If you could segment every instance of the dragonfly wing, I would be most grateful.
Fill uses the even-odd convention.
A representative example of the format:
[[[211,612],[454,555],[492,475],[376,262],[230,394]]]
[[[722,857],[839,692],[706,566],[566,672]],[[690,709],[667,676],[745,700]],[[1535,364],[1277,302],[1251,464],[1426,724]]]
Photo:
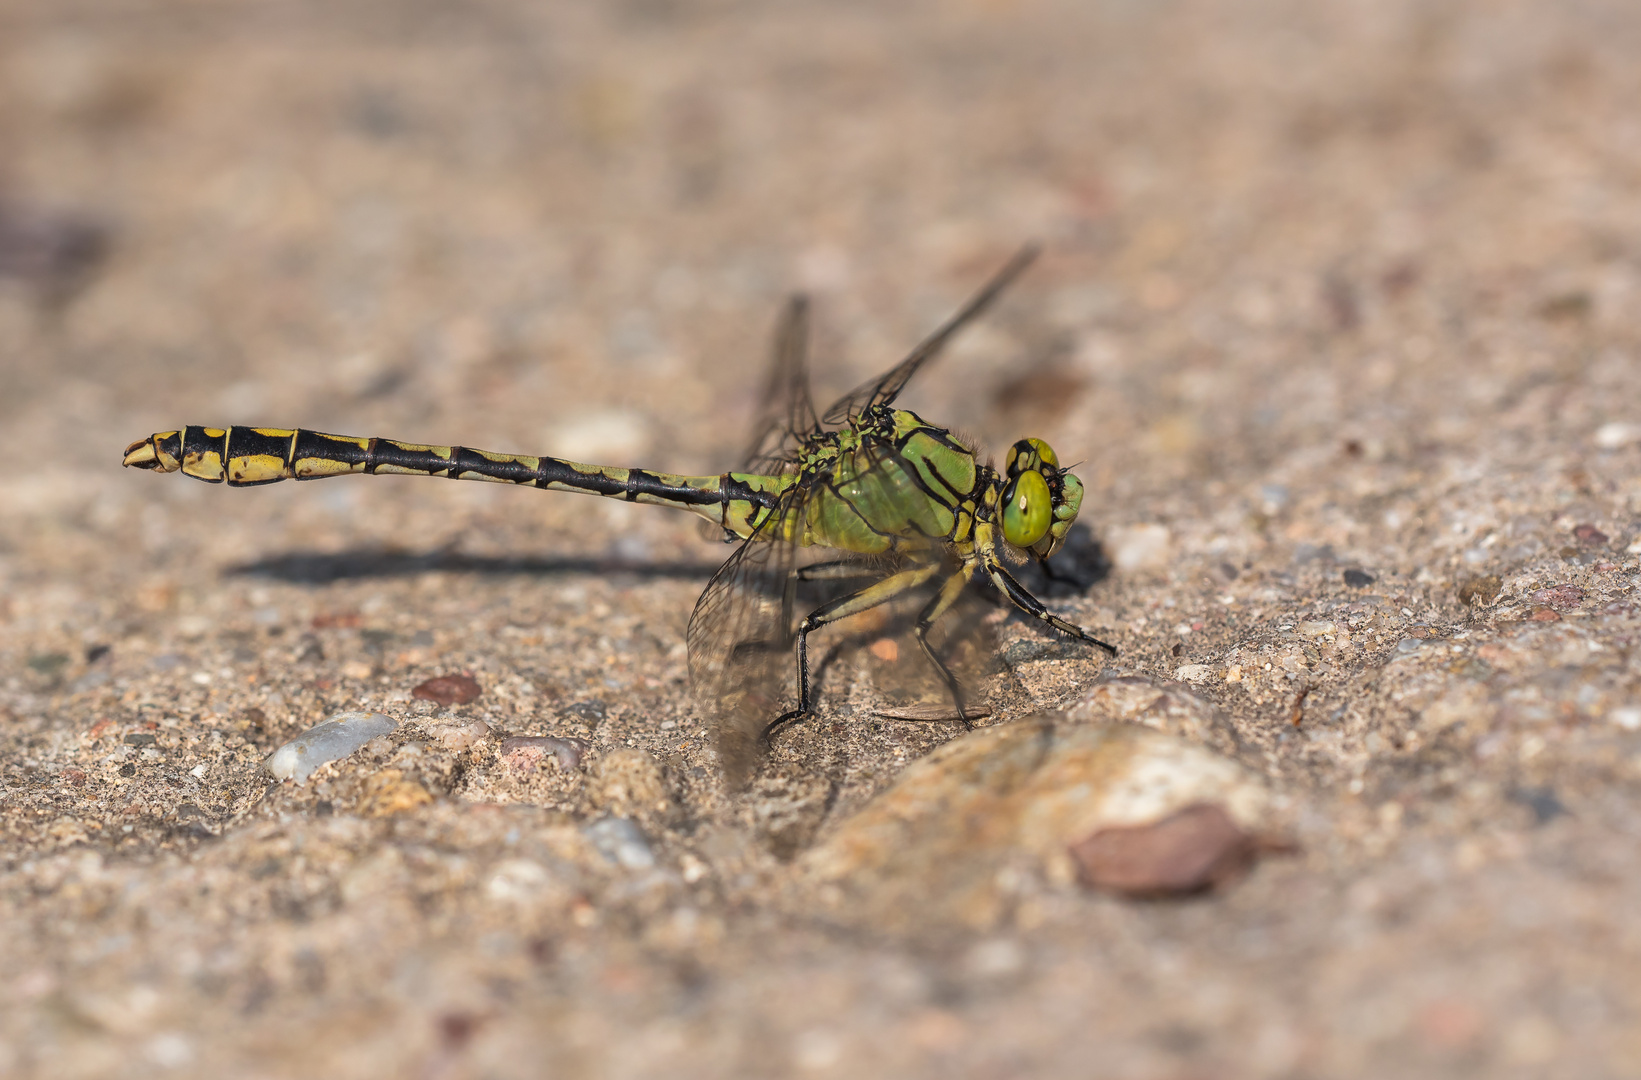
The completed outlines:
[[[732,789],[743,786],[759,756],[764,728],[784,711],[784,702],[794,697],[796,607],[795,544],[777,537],[784,511],[798,502],[790,498],[780,513],[770,515],[761,531],[746,539],[713,577],[692,611],[687,638],[692,687],[696,700],[708,718],[726,779]]]
[[[834,403],[820,419],[823,425],[839,424],[873,405],[890,404],[918,370],[942,351],[951,338],[969,322],[978,316],[1037,257],[1039,250],[1036,245],[1028,245],[1015,255],[986,285],[943,325],[921,343],[898,365],[880,377],[860,386]]]
[[[742,471],[762,473],[781,472],[781,466],[793,460],[803,439],[819,428],[811,398],[807,362],[809,331],[809,305],[806,297],[796,294],[787,304],[778,323],[767,381],[759,404],[757,434],[744,456]]]

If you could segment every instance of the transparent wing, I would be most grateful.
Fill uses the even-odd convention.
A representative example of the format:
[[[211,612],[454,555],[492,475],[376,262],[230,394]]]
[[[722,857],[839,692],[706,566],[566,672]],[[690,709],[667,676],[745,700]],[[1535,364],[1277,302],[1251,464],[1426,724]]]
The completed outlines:
[[[794,493],[757,533],[745,540],[713,577],[695,606],[686,634],[693,694],[709,720],[727,783],[733,790],[743,786],[759,756],[762,732],[795,698],[796,562],[796,545],[780,538],[782,516],[800,505]]]
[[[743,458],[743,471],[759,473],[778,473],[795,458],[803,440],[819,428],[811,398],[807,365],[809,330],[809,305],[806,297],[796,294],[787,304],[778,323],[767,381],[759,404],[757,433]]]
[[[1038,256],[1039,248],[1029,244],[1019,252],[961,309],[933,334],[924,340],[898,365],[880,377],[860,386],[834,403],[821,418],[822,425],[840,424],[872,405],[889,404],[923,365],[938,355],[955,334],[984,310]]]

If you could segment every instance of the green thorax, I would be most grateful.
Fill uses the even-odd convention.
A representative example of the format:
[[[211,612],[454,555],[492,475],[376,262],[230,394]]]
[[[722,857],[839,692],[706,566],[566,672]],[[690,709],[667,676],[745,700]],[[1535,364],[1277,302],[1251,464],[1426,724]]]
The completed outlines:
[[[990,471],[978,464],[974,451],[949,432],[929,424],[910,411],[870,407],[839,430],[815,435],[802,449],[795,469],[783,478],[791,495],[786,526],[771,533],[807,545],[824,546],[866,554],[927,547],[937,542],[966,540],[972,527],[977,495]]]

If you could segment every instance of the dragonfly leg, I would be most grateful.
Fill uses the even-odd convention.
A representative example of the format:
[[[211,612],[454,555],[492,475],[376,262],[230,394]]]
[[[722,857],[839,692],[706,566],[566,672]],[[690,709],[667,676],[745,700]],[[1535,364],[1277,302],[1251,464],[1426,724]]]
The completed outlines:
[[[778,717],[764,729],[763,737],[766,742],[773,731],[786,724],[813,715],[807,642],[808,634],[828,624],[871,609],[929,581],[941,568],[941,563],[931,563],[895,573],[867,587],[827,603],[809,613],[796,628],[799,696],[797,708]]]
[[[988,576],[1017,608],[1067,635],[1100,647],[1114,657],[1118,654],[1117,648],[1092,636],[1084,629],[1053,614],[1034,596],[998,563],[988,559],[985,566]]]
[[[796,580],[808,582],[844,580],[872,575],[874,571],[871,566],[857,559],[846,559],[817,563],[798,568],[793,573]]]
[[[951,671],[934,651],[927,638],[927,632],[938,619],[955,604],[974,574],[976,563],[967,560],[959,570],[948,577],[937,594],[919,614],[915,628],[915,637],[922,650],[946,684],[965,727],[972,729],[972,724],[968,718],[964,696],[960,685]]]

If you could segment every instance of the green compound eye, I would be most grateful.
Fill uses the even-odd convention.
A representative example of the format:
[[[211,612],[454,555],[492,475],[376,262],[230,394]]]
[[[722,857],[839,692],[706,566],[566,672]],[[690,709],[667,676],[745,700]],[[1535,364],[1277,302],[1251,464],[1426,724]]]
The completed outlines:
[[[1004,490],[1003,529],[1006,540],[1016,547],[1029,548],[1040,540],[1049,527],[1052,515],[1052,502],[1048,484],[1039,472],[1023,472]]]
[[[1053,450],[1043,440],[1035,438],[1021,439],[1011,446],[1006,457],[1005,467],[1006,475],[1014,477],[1037,468],[1039,463],[1048,465],[1052,469],[1058,469],[1058,460]]]

